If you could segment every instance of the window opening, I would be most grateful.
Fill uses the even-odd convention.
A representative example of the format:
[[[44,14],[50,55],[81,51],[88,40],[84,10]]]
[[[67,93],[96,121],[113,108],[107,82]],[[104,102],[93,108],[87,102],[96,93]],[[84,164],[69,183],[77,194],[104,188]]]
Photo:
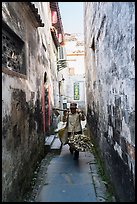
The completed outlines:
[[[12,70],[20,73],[26,75],[25,57],[25,44],[13,30],[4,22],[2,22],[2,67],[7,68],[10,70]]]

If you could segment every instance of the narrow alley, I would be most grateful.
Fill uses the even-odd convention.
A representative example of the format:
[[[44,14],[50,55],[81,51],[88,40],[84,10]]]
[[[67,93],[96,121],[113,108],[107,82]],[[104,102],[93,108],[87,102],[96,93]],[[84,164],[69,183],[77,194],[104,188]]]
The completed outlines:
[[[127,202],[135,202],[135,197],[135,2],[2,2],[2,202]]]
[[[116,202],[116,201],[112,187],[106,178],[107,176],[100,174],[103,170],[101,165],[99,163],[99,159],[94,151],[94,146],[92,143],[93,150],[85,152],[80,152],[79,160],[73,160],[73,155],[70,153],[68,144],[63,146],[62,146],[57,133],[56,137],[56,143],[54,139],[48,144],[50,147],[48,153],[42,161],[38,166],[37,170],[33,176],[31,190],[25,195],[24,202]],[[86,121],[82,121],[82,128],[86,135]]]

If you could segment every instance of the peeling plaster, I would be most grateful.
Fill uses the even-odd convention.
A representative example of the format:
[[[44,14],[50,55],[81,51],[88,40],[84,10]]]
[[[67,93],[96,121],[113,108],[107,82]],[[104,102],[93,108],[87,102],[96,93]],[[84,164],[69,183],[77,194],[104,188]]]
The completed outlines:
[[[120,145],[116,142],[114,146],[114,148],[118,153],[121,158],[122,158],[122,151]]]
[[[121,136],[125,138],[130,144],[131,142],[130,131],[129,126],[126,122],[125,124],[125,120],[123,117],[122,124],[122,129]]]

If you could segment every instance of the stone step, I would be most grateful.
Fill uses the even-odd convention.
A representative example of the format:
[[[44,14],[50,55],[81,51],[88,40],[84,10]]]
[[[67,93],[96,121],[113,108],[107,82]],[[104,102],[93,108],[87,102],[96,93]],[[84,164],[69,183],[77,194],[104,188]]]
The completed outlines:
[[[59,154],[61,150],[62,146],[60,139],[57,137],[56,136],[51,146],[51,151],[55,153],[58,153]]]
[[[54,140],[56,136],[57,135],[49,135],[51,136],[47,136],[45,139],[45,153],[47,153],[51,151],[51,147]]]

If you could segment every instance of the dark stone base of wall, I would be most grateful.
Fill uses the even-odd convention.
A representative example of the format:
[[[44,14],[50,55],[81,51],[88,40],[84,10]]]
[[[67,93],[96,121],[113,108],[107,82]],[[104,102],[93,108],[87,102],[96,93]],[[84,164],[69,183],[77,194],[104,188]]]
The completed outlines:
[[[3,173],[2,184],[2,198],[3,202],[20,202],[24,193],[30,188],[30,186],[33,174],[38,164],[45,155],[44,150],[44,146],[45,140],[43,130],[43,122],[42,124],[43,117],[41,109],[41,102],[38,97],[35,105],[33,105],[33,101],[27,102],[26,99],[26,94],[21,90],[17,89],[12,92],[11,115],[9,116],[6,115],[3,119],[2,135],[3,143],[3,159],[2,163],[3,167],[2,169]],[[7,157],[10,158],[8,161]]]
[[[128,165],[123,161],[119,155],[114,149],[113,142],[111,143],[104,135],[106,134],[102,133],[103,137],[101,137],[101,133],[99,129],[98,128],[98,119],[96,115],[91,115],[91,111],[89,109],[88,113],[87,118],[88,129],[89,133],[94,141],[97,150],[100,157],[103,161],[105,170],[110,182],[114,188],[115,194],[117,201],[122,202],[134,202],[135,200],[135,191],[134,187],[133,176],[130,170]]]
[[[12,184],[12,188],[10,192],[7,192],[6,198],[3,198],[3,202],[22,202],[24,195],[29,191],[31,187],[31,183],[34,173],[34,172],[38,165],[44,157],[45,156],[44,151],[44,149],[41,149],[41,153],[40,151],[39,154],[35,155],[34,154],[30,157],[33,158],[33,159],[28,162],[23,161],[25,162],[24,163],[22,168],[19,172],[18,170],[18,175],[16,179],[17,180],[14,180]]]

